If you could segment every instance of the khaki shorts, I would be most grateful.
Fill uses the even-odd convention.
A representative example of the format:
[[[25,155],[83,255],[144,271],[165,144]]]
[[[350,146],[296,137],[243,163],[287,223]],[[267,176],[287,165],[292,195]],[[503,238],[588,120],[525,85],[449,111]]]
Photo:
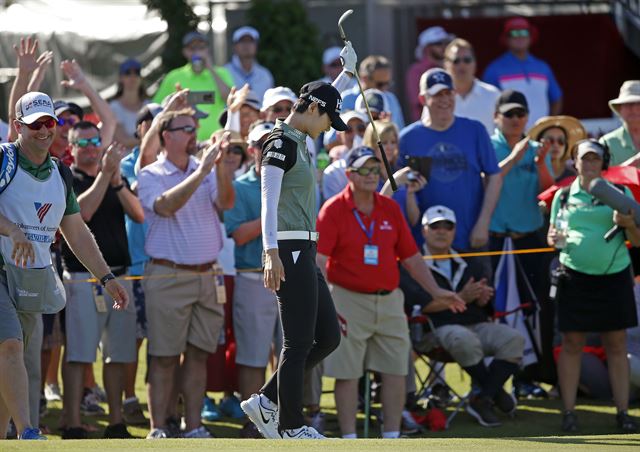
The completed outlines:
[[[14,304],[10,297],[7,286],[5,272],[0,269],[0,344],[8,339],[16,339],[24,342],[25,348],[29,341],[29,339],[42,314],[34,313],[18,313]]]
[[[223,305],[217,303],[216,294],[215,279],[212,274],[205,273],[201,274],[151,263],[145,266],[143,285],[145,295],[148,336],[148,348],[150,356],[178,356],[186,350],[187,343],[210,353],[216,352],[224,322],[224,314]]]
[[[340,344],[336,350],[325,359],[325,375],[339,379],[356,379],[364,375],[364,369],[388,374],[402,376],[407,376],[410,345],[408,325],[403,308],[404,297],[402,292],[398,289],[385,296],[363,294],[350,291],[333,284],[330,288],[339,319],[342,336]]]

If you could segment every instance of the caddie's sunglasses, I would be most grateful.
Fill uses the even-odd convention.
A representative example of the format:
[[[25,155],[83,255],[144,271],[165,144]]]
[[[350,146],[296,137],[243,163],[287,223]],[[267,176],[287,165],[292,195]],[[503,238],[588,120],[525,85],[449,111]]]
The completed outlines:
[[[428,225],[429,229],[433,229],[435,230],[440,229],[444,229],[448,231],[452,231],[454,229],[455,225],[452,221],[442,220]]]
[[[467,57],[458,57],[454,59],[450,59],[449,61],[451,61],[454,65],[458,65],[462,63],[469,64],[473,63],[474,62],[474,58],[470,56],[465,56]]]
[[[170,132],[177,131],[183,131],[184,133],[191,134],[195,132],[197,127],[189,125],[184,126],[171,128],[165,129]]]
[[[70,117],[71,118],[58,118],[57,123],[61,127],[67,124],[70,126],[71,126],[75,125],[78,121],[74,118]]]
[[[101,146],[101,138],[98,136],[87,139],[87,138],[78,139],[72,143],[74,144],[81,148],[84,148],[89,146],[90,145],[97,147]]]
[[[515,117],[520,118],[524,118],[527,114],[526,110],[520,109],[514,109],[502,114],[504,115],[503,116],[510,119]]]
[[[53,117],[48,117],[48,118],[42,121],[37,121],[30,124],[28,124],[22,121],[19,121],[31,130],[36,131],[40,130],[41,129],[43,125],[44,126],[49,129],[54,128],[56,125],[56,121]]]
[[[355,169],[356,168],[352,168],[351,167],[350,172],[354,172],[361,176],[365,177],[369,175],[369,174],[378,175],[381,173],[381,169],[378,165],[373,167],[363,167]]]
[[[519,37],[529,37],[530,33],[528,29],[514,29],[516,30],[511,30],[509,33],[510,37],[516,38]]]

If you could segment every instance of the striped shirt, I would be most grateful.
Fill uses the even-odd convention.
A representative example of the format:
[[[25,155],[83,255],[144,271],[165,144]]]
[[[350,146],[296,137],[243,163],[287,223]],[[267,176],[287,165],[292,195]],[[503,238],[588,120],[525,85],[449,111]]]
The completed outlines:
[[[145,251],[150,257],[158,259],[167,259],[179,264],[194,265],[206,263],[216,260],[222,247],[221,227],[214,203],[217,196],[217,184],[214,170],[206,177],[183,207],[170,217],[163,217],[156,214],[153,207],[156,199],[170,189],[182,182],[199,167],[198,160],[192,156],[185,172],[179,169],[161,154],[156,162],[142,169],[139,174],[138,195],[143,207],[148,228],[146,236]]]

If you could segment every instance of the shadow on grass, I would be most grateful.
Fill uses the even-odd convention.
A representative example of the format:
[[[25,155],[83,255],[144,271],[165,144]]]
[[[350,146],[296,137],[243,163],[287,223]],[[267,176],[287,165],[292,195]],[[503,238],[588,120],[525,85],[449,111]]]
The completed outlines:
[[[640,438],[624,438],[623,436],[616,438],[609,438],[603,441],[595,436],[592,438],[559,437],[545,438],[521,438],[518,440],[536,443],[575,445],[578,446],[584,445],[585,446],[597,446],[599,445],[609,447],[621,446],[628,447],[640,447]]]

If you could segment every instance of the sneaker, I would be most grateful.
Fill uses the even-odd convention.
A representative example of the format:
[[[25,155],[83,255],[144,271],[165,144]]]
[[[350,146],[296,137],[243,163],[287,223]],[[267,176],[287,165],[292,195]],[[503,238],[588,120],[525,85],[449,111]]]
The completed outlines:
[[[61,437],[63,440],[76,439],[88,439],[88,434],[87,430],[82,427],[72,427],[63,429]]]
[[[214,436],[203,426],[201,426],[197,428],[183,434],[183,438],[194,439],[203,439],[214,438]]]
[[[520,399],[524,398],[528,399],[535,398],[548,398],[548,394],[543,388],[538,385],[534,383],[516,382],[513,387],[513,391],[515,396]]]
[[[401,433],[405,435],[409,435],[416,434],[423,431],[423,427],[416,421],[412,414],[409,410],[403,409],[402,414],[401,429]]]
[[[146,437],[146,439],[166,439],[170,437],[168,434],[167,430],[158,428],[155,428],[150,431]]]
[[[309,425],[315,429],[319,433],[323,435],[325,430],[325,414],[319,411],[312,414],[309,418]]]
[[[211,398],[205,396],[202,410],[201,415],[202,420],[210,422],[217,421],[222,418],[222,414],[219,409]],[[243,415],[244,418],[244,412]]]
[[[124,401],[122,410],[123,418],[126,424],[131,425],[148,425],[148,419],[144,416],[142,408],[137,398],[132,398],[132,399]]]
[[[253,394],[250,398],[240,403],[240,405],[243,411],[256,426],[259,432],[267,439],[281,439],[282,437],[278,430],[278,407],[265,396],[262,394]]]
[[[245,417],[245,414],[242,409],[240,405],[240,401],[234,396],[232,395],[223,399],[218,406],[219,411],[222,415],[236,419],[241,419]]]
[[[514,395],[508,393],[501,388],[496,395],[493,400],[497,408],[504,413],[510,415],[514,414],[517,408],[517,401]]]
[[[166,429],[165,430],[169,438],[182,438],[181,425],[181,421],[177,417],[173,416],[169,416],[165,421],[166,425]]]
[[[638,426],[635,420],[629,415],[627,411],[619,411],[616,416],[616,421],[619,429],[626,433],[634,433],[638,431]]]
[[[98,385],[94,386],[94,387],[89,389],[96,397],[100,403],[107,403],[107,397],[106,393],[103,388],[102,388]]]
[[[480,425],[487,427],[496,427],[501,425],[501,424],[493,409],[493,403],[489,398],[482,396],[475,397],[472,397],[466,408],[467,412],[478,421]]]
[[[249,439],[262,439],[262,436],[253,422],[249,421],[249,422],[245,423],[240,431],[239,436],[240,438]]]
[[[99,401],[96,395],[90,390],[85,390],[85,394],[81,403],[81,411],[83,415],[90,416],[100,416],[105,414],[105,410],[99,405]]]
[[[312,427],[304,425],[303,426],[295,429],[291,429],[283,430],[282,435],[282,439],[328,439],[319,433]]]
[[[49,412],[48,411],[47,404],[47,400],[44,395],[41,394],[39,405],[39,417],[42,418],[46,416]]]
[[[22,433],[19,438],[21,440],[47,440],[47,438],[41,434],[39,429],[30,427],[25,429]]]
[[[568,432],[578,432],[579,428],[577,417],[574,411],[568,410],[563,413],[563,415],[561,427],[563,431]]]
[[[128,431],[126,425],[123,423],[118,423],[120,424],[109,425],[106,427],[102,438],[109,439],[130,439],[134,438]]]
[[[44,394],[46,398],[47,401],[62,401],[62,398],[59,386],[60,385],[56,384],[47,383],[45,386],[44,390]]]

